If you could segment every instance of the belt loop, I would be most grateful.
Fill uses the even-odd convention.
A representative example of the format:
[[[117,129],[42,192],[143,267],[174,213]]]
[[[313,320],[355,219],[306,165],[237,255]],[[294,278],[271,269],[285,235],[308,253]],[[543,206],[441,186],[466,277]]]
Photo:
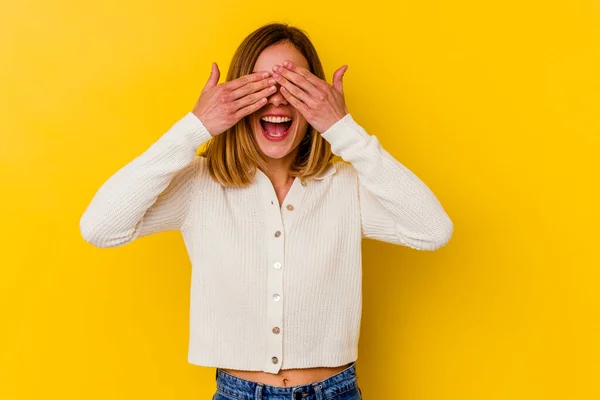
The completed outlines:
[[[256,387],[255,394],[255,400],[262,400],[263,398],[263,384],[259,382]]]
[[[322,385],[321,383],[317,383],[314,387],[315,392],[316,396],[316,400],[324,400],[324,396],[322,392]]]

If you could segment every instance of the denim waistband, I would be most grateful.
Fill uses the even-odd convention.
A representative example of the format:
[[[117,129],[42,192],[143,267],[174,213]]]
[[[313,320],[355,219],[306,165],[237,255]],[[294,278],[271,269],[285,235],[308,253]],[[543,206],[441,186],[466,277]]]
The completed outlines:
[[[217,390],[230,397],[241,400],[325,400],[350,390],[357,386],[356,365],[354,361],[345,369],[323,380],[314,382],[309,384],[285,387],[268,385],[260,382],[256,382],[244,379],[230,374],[218,368],[216,370],[216,376]]]

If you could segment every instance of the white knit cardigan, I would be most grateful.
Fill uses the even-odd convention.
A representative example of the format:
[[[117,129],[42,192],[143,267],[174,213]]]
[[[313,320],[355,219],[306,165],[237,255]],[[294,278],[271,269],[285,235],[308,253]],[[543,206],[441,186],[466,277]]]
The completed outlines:
[[[197,148],[212,138],[200,120],[190,112],[185,115],[144,152],[112,175],[98,190],[79,221],[84,240],[98,247],[114,247],[124,245],[140,237],[165,230],[181,230],[192,265],[188,362],[196,365],[276,373],[282,369],[339,366],[357,360],[362,304],[361,239],[368,238],[422,250],[436,250],[448,242],[453,232],[453,224],[433,192],[414,174],[383,149],[376,136],[370,135],[347,114],[321,135],[331,144],[332,152],[345,160],[333,163],[317,177],[306,180],[296,177],[281,207],[269,178],[259,169],[251,186],[242,189],[225,187],[212,180],[207,171],[204,157],[197,156]]]

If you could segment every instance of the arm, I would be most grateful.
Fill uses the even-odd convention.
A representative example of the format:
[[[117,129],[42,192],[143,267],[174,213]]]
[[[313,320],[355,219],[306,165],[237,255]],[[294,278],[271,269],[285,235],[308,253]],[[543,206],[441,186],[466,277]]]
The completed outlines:
[[[199,158],[195,153],[198,147],[213,137],[202,123],[193,113],[189,112],[143,153],[116,172],[100,187],[80,219],[80,231],[86,241],[98,247],[115,247],[129,243],[139,237],[157,232],[182,228],[188,210],[194,178],[198,172]]]
[[[194,182],[201,164],[195,152],[199,146],[225,131],[266,104],[268,96],[275,92],[275,81],[271,81],[269,71],[263,71],[243,76],[222,84],[218,84],[220,74],[217,64],[213,62],[210,76],[192,112],[188,113],[145,152],[118,171],[101,186],[80,220],[80,230],[85,240],[98,247],[114,247],[130,243],[138,237],[161,231],[179,229],[185,224],[193,193]]]
[[[406,246],[419,250],[436,250],[448,242],[453,232],[453,224],[433,192],[413,173],[390,155],[381,145],[376,136],[369,135],[364,129],[355,122],[350,114],[346,114],[321,135],[331,144],[332,152],[352,164],[357,173],[363,237]]]
[[[284,60],[283,65],[275,65],[273,78],[281,84],[280,90],[283,95],[330,144],[333,152],[352,165],[357,172],[357,176],[363,237],[381,240],[422,250],[434,250],[440,248],[449,241],[453,231],[453,224],[432,191],[415,175],[384,150],[375,136],[370,136],[360,126],[356,124],[346,109],[342,78],[348,66],[344,65],[335,71],[332,85],[317,77],[305,68],[296,65],[289,60]]]

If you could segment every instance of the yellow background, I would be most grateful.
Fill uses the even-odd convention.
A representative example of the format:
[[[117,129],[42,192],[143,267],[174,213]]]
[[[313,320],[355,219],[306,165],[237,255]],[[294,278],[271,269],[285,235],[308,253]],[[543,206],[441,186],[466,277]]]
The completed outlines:
[[[305,28],[319,51],[329,79],[339,65],[349,64],[345,79],[346,102],[355,119],[432,188],[453,220],[456,228],[451,242],[438,252],[423,252],[372,241],[364,241],[364,308],[357,371],[365,399],[441,400],[492,399],[600,399],[600,344],[598,151],[600,128],[600,2],[575,0],[495,1],[442,0],[345,2],[303,1],[114,1],[3,1],[0,19],[0,180],[1,253],[0,298],[0,399],[209,399],[214,390],[214,369],[187,364],[190,267],[179,232],[160,233],[118,249],[97,249],[81,240],[78,220],[98,187],[120,167],[142,152],[193,106],[208,77],[212,60],[218,62],[224,79],[233,51],[247,34],[265,22],[284,21]]]

